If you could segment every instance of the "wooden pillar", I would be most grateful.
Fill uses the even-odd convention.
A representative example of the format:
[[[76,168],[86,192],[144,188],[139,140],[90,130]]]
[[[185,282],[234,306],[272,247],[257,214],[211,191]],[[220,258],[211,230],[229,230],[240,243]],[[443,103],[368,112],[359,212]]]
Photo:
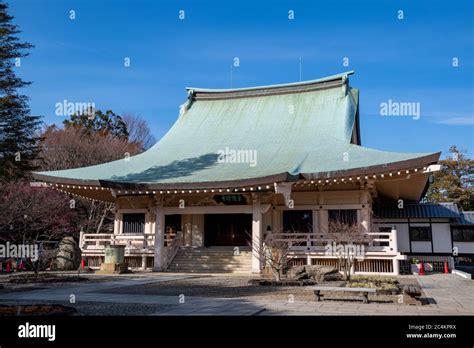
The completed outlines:
[[[154,271],[164,271],[165,254],[164,241],[164,215],[163,204],[162,199],[155,207],[155,225],[154,256]]]
[[[262,250],[262,214],[260,204],[260,195],[256,193],[252,193],[252,198],[253,203],[252,210],[252,273],[261,273],[261,265],[263,260],[261,256]]]
[[[272,233],[281,233],[281,223],[280,221],[281,217],[281,212],[275,209],[271,211],[272,215]]]
[[[360,216],[361,218],[360,224],[361,228],[361,232],[365,233],[370,232],[370,227],[369,229],[370,223],[370,213],[368,207],[364,207],[360,212]]]
[[[360,199],[360,203],[365,207],[360,210],[360,228],[363,233],[371,232],[370,210],[369,209],[369,192],[366,190],[362,191],[361,190]]]
[[[192,223],[191,225],[192,241],[192,245],[195,246],[202,247],[204,244],[204,214],[195,214],[191,215],[192,219],[191,218]]]
[[[389,244],[393,252],[398,253],[398,247],[397,232],[395,224],[393,227],[392,225],[390,240]],[[398,275],[400,274],[399,265],[399,260],[395,258],[393,260],[393,273],[394,275]]]
[[[327,234],[328,232],[328,212],[321,207],[318,211],[318,234]],[[323,207],[324,203],[324,192],[320,191],[318,195],[318,204],[322,207]]]
[[[192,215],[188,214],[183,214],[182,217],[182,225],[184,240],[184,245],[187,246],[192,246]]]
[[[121,227],[122,214],[118,212],[115,213],[114,224],[114,235],[116,235],[120,234],[121,230],[120,231]]]
[[[312,210],[312,234],[316,236],[319,230],[319,210]]]

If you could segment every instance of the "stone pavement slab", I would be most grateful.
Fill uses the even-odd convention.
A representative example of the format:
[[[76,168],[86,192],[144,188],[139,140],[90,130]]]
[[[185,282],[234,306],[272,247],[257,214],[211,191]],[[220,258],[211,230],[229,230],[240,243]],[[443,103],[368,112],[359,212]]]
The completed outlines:
[[[127,286],[139,286],[144,284],[174,280],[179,280],[194,277],[189,275],[165,275],[134,278],[120,278],[116,280],[93,283],[76,283],[66,286],[13,293],[2,294],[0,300],[7,301],[68,301],[70,294],[75,294],[78,306],[81,301],[88,302],[128,304],[159,304],[170,305],[163,310],[152,315],[238,315],[246,316],[251,315],[415,315],[474,315],[474,281],[447,274],[436,274],[417,278],[424,291],[425,295],[433,299],[433,304],[422,306],[400,304],[372,303],[364,304],[357,302],[325,301],[320,302],[312,301],[296,301],[292,302],[271,300],[260,297],[230,298],[221,298],[188,296],[184,297],[174,296],[110,293],[104,292],[104,290]]]

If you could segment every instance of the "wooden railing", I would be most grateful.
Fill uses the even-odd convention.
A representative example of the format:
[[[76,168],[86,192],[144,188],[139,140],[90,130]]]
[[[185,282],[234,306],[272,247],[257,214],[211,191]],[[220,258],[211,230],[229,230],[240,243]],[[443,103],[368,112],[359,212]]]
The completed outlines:
[[[164,269],[166,270],[169,266],[176,255],[179,249],[182,244],[183,237],[183,233],[179,230],[174,236],[174,237],[171,242],[167,245],[166,252],[165,266]]]
[[[154,235],[145,233],[137,234],[123,234],[119,235],[111,234],[100,234],[82,233],[81,231],[80,238],[80,243],[79,243],[81,250],[87,254],[87,252],[98,253],[103,252],[108,245],[125,245],[125,255],[136,254],[153,254],[154,250]]]
[[[84,254],[102,254],[107,246],[112,245],[125,245],[125,256],[132,255],[146,255],[153,256],[154,252],[154,234],[147,233],[133,234],[120,234],[118,235],[106,233],[97,234],[91,233],[86,233],[80,232],[80,238],[79,245]],[[166,268],[170,264],[182,243],[183,235],[181,231],[176,232],[178,233],[165,234],[164,243],[164,248],[166,264]]]
[[[296,253],[303,252],[324,252],[327,245],[338,241],[330,234],[297,233],[274,233],[272,236],[272,240],[276,242],[287,242],[289,250]],[[398,249],[396,239],[396,231],[390,232],[370,232],[358,237],[354,244],[363,244],[367,253],[377,253],[398,254]],[[340,244],[348,244],[343,242]]]

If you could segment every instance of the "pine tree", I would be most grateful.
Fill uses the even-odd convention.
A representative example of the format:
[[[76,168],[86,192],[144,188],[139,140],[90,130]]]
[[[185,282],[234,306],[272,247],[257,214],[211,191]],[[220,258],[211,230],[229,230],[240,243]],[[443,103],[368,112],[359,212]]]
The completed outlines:
[[[105,135],[109,135],[128,140],[129,135],[126,124],[123,120],[121,116],[110,110],[103,112],[100,110],[96,110],[92,109],[82,114],[78,113],[71,115],[70,120],[64,120],[63,123],[65,127],[79,127],[83,129],[87,132],[92,132]]]
[[[31,116],[27,96],[18,93],[18,89],[27,86],[31,83],[27,82],[16,76],[14,69],[24,56],[28,55],[27,50],[33,47],[30,43],[21,42],[17,36],[20,32],[18,26],[12,23],[13,17],[8,14],[8,5],[0,1],[0,182],[6,182],[22,178],[28,177],[31,170],[35,169],[34,161],[39,153],[39,139],[37,132],[41,122],[39,116]]]

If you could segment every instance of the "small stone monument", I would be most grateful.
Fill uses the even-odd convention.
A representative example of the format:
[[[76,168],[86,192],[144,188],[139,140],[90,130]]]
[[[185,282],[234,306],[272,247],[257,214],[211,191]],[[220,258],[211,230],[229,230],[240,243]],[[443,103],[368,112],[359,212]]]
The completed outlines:
[[[124,258],[125,250],[125,246],[121,245],[111,245],[105,248],[105,259],[103,264],[102,262],[100,269],[97,273],[100,274],[120,274],[128,272],[128,265],[125,263]]]

